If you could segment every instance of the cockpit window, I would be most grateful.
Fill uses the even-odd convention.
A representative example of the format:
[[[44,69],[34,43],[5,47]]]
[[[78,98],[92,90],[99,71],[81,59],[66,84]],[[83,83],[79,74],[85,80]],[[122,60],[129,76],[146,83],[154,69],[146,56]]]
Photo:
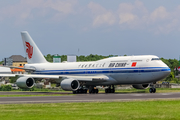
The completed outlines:
[[[152,58],[152,61],[156,60],[160,60],[160,58]]]

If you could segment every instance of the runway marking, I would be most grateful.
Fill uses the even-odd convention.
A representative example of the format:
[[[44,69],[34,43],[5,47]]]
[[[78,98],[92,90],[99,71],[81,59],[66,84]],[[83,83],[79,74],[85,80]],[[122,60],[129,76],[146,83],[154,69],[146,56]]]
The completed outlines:
[[[130,95],[133,96],[146,96],[142,94],[133,94],[135,95]]]
[[[161,95],[172,95],[172,93],[161,93]]]

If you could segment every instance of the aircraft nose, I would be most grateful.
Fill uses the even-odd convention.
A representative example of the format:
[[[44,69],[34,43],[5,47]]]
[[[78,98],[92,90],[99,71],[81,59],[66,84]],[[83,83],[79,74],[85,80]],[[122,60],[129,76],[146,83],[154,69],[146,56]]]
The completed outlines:
[[[165,69],[163,69],[165,76],[168,76],[170,74],[171,70],[164,62],[163,65],[164,63],[163,68]]]

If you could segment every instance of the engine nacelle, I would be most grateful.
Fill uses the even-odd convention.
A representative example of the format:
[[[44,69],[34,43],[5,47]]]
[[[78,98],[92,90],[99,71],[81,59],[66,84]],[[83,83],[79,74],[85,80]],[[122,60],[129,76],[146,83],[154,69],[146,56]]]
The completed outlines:
[[[149,84],[138,84],[136,85],[132,85],[134,88],[139,89],[147,89],[149,86]]]
[[[61,83],[61,88],[64,90],[69,91],[73,91],[77,90],[80,86],[80,85],[79,81],[75,80],[70,78],[71,79],[64,79]]]
[[[28,88],[32,88],[33,87],[35,82],[33,78],[27,77],[21,77],[17,79],[16,83],[19,88],[24,88],[24,89]]]

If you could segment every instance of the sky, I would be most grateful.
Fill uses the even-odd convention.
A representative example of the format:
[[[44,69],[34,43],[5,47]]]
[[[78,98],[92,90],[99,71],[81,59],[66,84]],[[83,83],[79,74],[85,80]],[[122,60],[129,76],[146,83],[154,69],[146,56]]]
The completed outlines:
[[[45,55],[50,54],[69,55],[67,54],[86,55],[92,54],[105,55],[156,55],[168,59],[179,59],[180,54],[179,50],[180,40],[180,0],[174,0],[173,1],[167,0],[114,0],[12,0],[0,0],[0,42],[1,40],[0,49],[0,61],[4,58],[13,55],[20,55],[25,56],[25,53],[20,33],[22,31],[28,31],[31,36],[41,51]]]

